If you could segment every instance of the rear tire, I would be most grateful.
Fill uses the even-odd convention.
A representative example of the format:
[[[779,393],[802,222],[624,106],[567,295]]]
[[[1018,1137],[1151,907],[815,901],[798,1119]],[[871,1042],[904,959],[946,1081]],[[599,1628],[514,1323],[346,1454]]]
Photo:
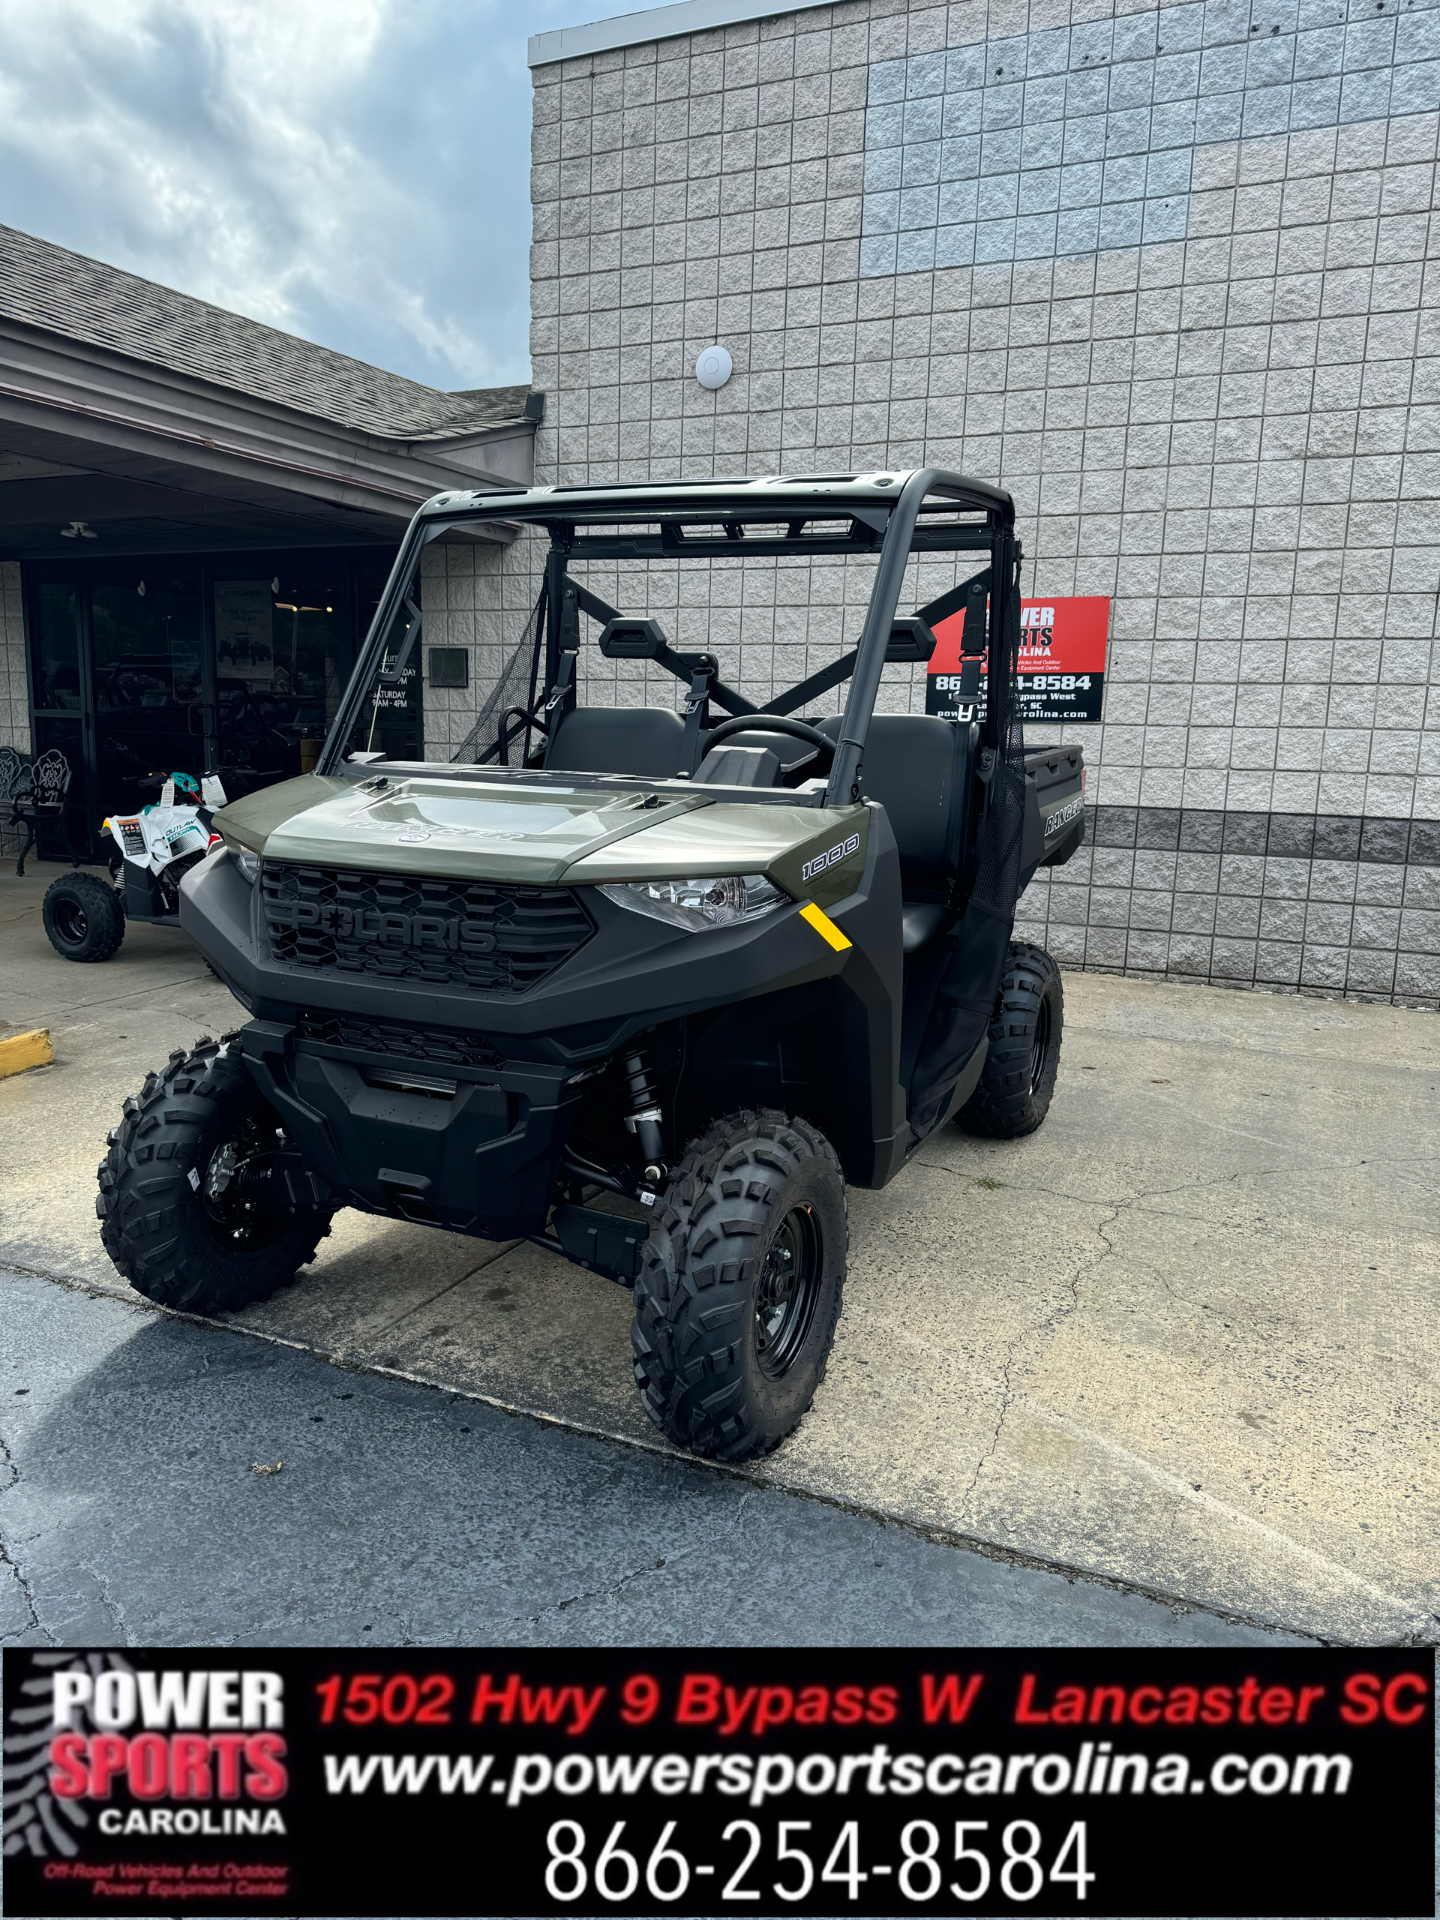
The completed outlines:
[[[642,1255],[632,1330],[636,1378],[648,1415],[674,1444],[713,1458],[736,1461],[770,1451],[797,1426],[823,1380],[838,1318],[848,1249],[845,1183],[834,1149],[816,1128],[772,1110],[744,1111],[713,1123],[673,1170]]]
[[[229,1046],[206,1038],[191,1052],[175,1051],[162,1074],[149,1074],[139,1096],[126,1098],[122,1123],[109,1134],[109,1151],[97,1170],[100,1191],[96,1202],[103,1244],[120,1274],[147,1298],[169,1308],[205,1315],[237,1310],[289,1283],[329,1231],[330,1207],[318,1203],[293,1205],[287,1190],[278,1205],[268,1182],[253,1180],[263,1155],[287,1148],[277,1117]]]
[[[108,960],[118,950],[124,938],[125,924],[123,905],[113,885],[87,872],[69,872],[52,882],[42,901],[42,919],[52,947],[66,959],[82,963]]]
[[[978,1086],[956,1116],[957,1125],[971,1134],[992,1138],[1018,1138],[1033,1132],[1043,1123],[1053,1095],[1063,1032],[1063,990],[1059,966],[1045,950],[1025,943],[1011,943],[989,1032],[989,1049]]]

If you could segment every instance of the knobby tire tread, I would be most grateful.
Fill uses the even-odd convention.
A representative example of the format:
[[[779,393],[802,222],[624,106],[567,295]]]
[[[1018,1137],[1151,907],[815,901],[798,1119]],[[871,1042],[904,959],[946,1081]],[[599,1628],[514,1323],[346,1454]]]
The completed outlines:
[[[1011,942],[988,1033],[989,1047],[979,1083],[955,1118],[962,1129],[980,1137],[1006,1139],[1023,1137],[1037,1129],[1045,1119],[1053,1093],[1063,1028],[1063,989],[1059,966],[1047,951],[1030,943]],[[1041,1001],[1049,995],[1051,1003],[1051,1034],[1048,1057],[1040,1086],[1032,1093],[1030,1088],[1032,1039]]]
[[[768,1452],[794,1427],[768,1432],[759,1421],[742,1362],[744,1321],[757,1262],[754,1243],[774,1222],[773,1201],[798,1169],[816,1167],[838,1187],[841,1227],[840,1276],[811,1333],[818,1336],[819,1357],[796,1421],[823,1380],[841,1304],[848,1223],[843,1174],[834,1149],[816,1127],[772,1109],[745,1109],[710,1123],[673,1169],[644,1248],[635,1287],[632,1331],[635,1379],[649,1418],[675,1443],[705,1456],[733,1461]]]
[[[124,1100],[121,1123],[108,1134],[108,1152],[97,1168],[97,1208],[103,1246],[120,1274],[132,1287],[161,1306],[201,1314],[231,1311],[267,1298],[294,1279],[300,1267],[313,1261],[320,1240],[330,1232],[330,1209],[301,1210],[280,1238],[263,1247],[226,1255],[204,1229],[199,1216],[199,1199],[187,1176],[222,1103],[252,1104],[259,1096],[244,1066],[228,1051],[239,1035],[229,1034],[218,1043],[206,1035],[189,1051],[173,1051],[163,1071],[148,1073],[140,1093]]]
[[[42,918],[52,945],[63,958],[80,963],[99,963],[113,957],[123,943],[126,927],[123,907],[113,885],[92,874],[76,872],[61,876],[51,883],[42,901]],[[88,924],[87,937],[81,950],[73,950],[60,941],[52,931],[53,898],[67,891],[78,896],[85,908]]]

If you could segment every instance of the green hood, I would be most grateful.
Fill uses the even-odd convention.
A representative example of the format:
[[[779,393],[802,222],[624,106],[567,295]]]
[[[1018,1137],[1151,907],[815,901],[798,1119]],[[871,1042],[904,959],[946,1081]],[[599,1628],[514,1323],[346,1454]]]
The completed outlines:
[[[836,809],[727,803],[667,781],[649,790],[610,791],[537,779],[533,785],[397,777],[377,794],[352,781],[308,774],[237,801],[216,812],[216,829],[268,859],[443,879],[473,879],[533,885],[609,882],[657,877],[767,872],[796,897],[826,904],[854,890],[863,863],[869,811],[861,806]],[[825,853],[837,855],[817,875],[803,876],[807,862]]]

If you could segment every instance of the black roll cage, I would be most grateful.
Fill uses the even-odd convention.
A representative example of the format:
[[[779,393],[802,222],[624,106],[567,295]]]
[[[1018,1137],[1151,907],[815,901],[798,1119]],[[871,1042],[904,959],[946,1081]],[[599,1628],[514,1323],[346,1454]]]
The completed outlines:
[[[367,691],[381,671],[386,637],[403,608],[411,615],[401,652],[387,674],[398,680],[420,634],[420,614],[408,591],[423,548],[436,538],[483,520],[548,528],[551,541],[536,618],[545,631],[545,676],[527,704],[500,717],[502,743],[573,704],[580,611],[603,624],[620,616],[567,572],[571,559],[740,557],[752,553],[841,556],[880,553],[861,638],[853,651],[759,709],[721,681],[713,656],[676,653],[667,646],[647,656],[691,685],[687,716],[713,701],[732,715],[787,714],[848,678],[850,685],[825,795],[827,806],[859,800],[863,753],[897,610],[904,569],[912,552],[972,551],[989,555],[989,566],[917,612],[929,624],[966,607],[964,655],[984,652],[984,599],[989,598],[989,630],[1004,634],[1018,617],[1020,546],[1016,536],[1014,502],[1006,490],[944,470],[925,467],[906,474],[691,481],[503,490],[437,496],[418,510],[403,541],[318,763],[320,774],[336,774]],[[998,747],[998,702],[990,701],[981,745]],[[627,520],[660,530],[625,532]],[[935,516],[982,515],[970,522]],[[587,534],[588,523],[608,530]]]

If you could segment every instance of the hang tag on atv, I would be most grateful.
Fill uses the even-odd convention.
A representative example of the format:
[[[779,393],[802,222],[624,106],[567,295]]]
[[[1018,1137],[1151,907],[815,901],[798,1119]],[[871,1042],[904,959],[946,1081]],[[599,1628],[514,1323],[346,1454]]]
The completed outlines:
[[[163,783],[159,805],[164,808],[169,808],[175,806],[175,784],[173,778],[169,778]]]

